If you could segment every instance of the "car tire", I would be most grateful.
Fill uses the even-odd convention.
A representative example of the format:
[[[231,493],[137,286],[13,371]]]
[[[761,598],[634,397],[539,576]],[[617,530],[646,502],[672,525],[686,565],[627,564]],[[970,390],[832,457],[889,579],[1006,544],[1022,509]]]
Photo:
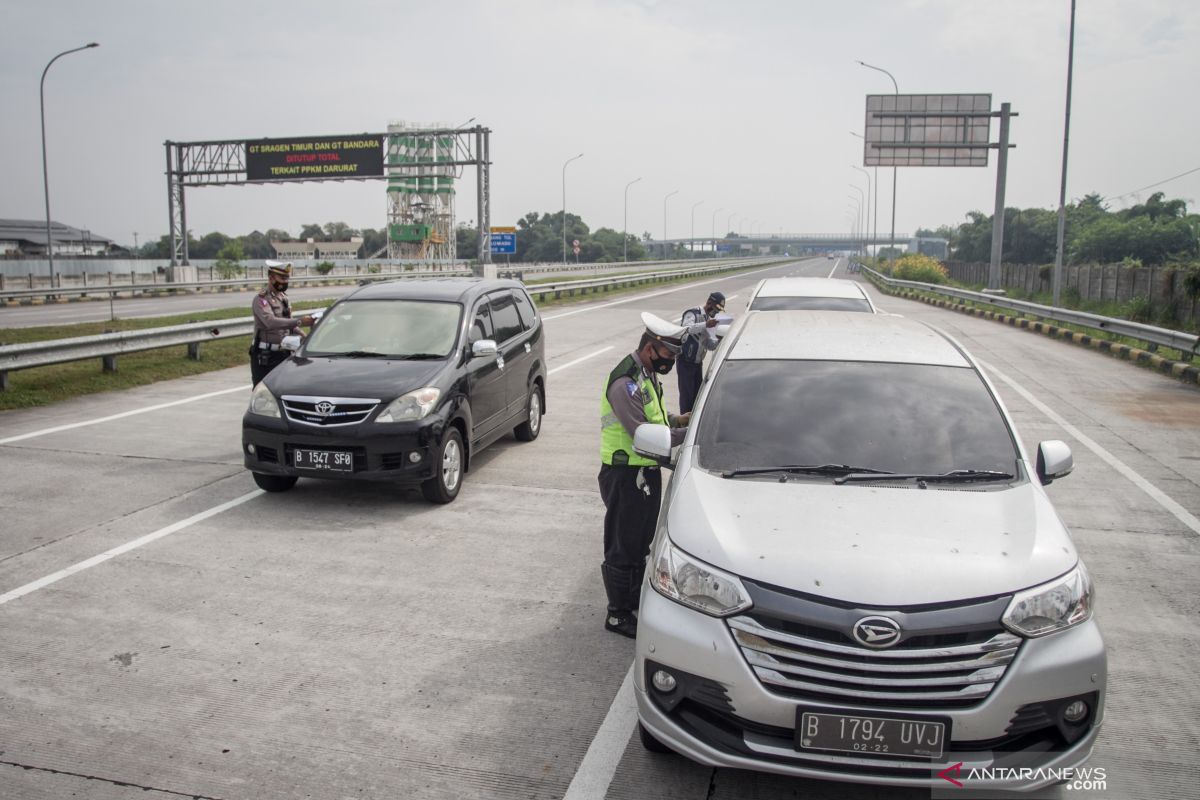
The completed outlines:
[[[295,485],[298,479],[296,476],[273,475],[258,473],[252,473],[254,480],[258,487],[266,491],[275,493],[287,491]]]
[[[638,727],[639,737],[644,748],[651,752],[667,754],[672,754],[675,752],[662,743],[651,734],[639,720]]]
[[[528,442],[535,440],[540,433],[542,423],[544,403],[541,394],[540,384],[535,383],[530,391],[527,409],[527,420],[514,428],[514,435],[519,441]]]
[[[455,427],[448,427],[436,452],[434,462],[435,473],[433,477],[423,482],[421,488],[425,499],[432,503],[445,504],[452,502],[457,496],[461,488],[465,461],[465,453],[461,435]]]

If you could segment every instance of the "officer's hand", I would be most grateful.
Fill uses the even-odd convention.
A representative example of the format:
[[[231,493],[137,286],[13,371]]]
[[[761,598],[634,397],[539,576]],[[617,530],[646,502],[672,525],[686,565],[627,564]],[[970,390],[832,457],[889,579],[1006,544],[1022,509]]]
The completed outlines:
[[[719,321],[715,317],[707,320],[706,325],[707,328],[712,328],[718,325]]]
[[[311,315],[306,315],[301,317],[300,324],[304,326],[312,326],[314,323],[314,319]]]
[[[686,427],[690,424],[691,412],[680,415],[677,418],[678,425],[681,427]]]

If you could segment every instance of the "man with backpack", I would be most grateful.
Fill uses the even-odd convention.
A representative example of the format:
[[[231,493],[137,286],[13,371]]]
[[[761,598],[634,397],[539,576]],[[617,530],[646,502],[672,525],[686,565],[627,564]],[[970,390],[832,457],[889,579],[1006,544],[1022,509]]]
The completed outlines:
[[[692,409],[702,381],[703,363],[708,351],[715,350],[718,345],[718,341],[712,330],[718,324],[717,315],[725,308],[725,295],[720,292],[713,292],[709,296],[703,308],[692,308],[683,313],[680,324],[687,330],[682,339],[682,350],[677,359],[681,414],[689,413]]]

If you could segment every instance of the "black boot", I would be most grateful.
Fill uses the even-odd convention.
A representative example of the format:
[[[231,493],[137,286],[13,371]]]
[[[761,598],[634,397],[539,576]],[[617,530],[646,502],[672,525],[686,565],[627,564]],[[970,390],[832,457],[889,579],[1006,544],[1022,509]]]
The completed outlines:
[[[617,612],[609,611],[606,617],[605,625],[605,629],[635,640],[637,634],[637,619],[631,611],[627,611]]]
[[[605,629],[632,638],[636,638],[637,621],[633,611],[637,604],[636,588],[639,582],[634,570],[602,564],[601,571],[608,602]]]

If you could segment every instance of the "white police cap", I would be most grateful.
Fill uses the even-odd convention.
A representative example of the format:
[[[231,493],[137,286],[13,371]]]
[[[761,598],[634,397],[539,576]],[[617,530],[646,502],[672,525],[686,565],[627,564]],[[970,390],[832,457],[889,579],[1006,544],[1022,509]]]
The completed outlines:
[[[647,334],[664,345],[674,353],[678,353],[682,346],[682,337],[686,331],[684,327],[667,321],[651,313],[643,312],[641,316]]]

